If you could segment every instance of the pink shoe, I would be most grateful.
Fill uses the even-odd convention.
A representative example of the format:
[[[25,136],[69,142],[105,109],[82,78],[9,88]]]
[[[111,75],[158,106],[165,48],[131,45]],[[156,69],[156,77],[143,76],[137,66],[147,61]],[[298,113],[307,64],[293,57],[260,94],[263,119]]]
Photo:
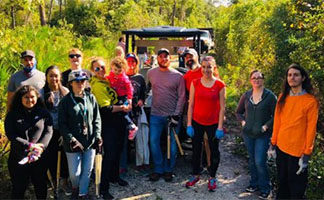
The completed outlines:
[[[136,136],[138,129],[138,127],[134,125],[132,125],[132,129],[129,130],[128,140],[129,138],[129,140],[133,140]]]
[[[188,181],[187,181],[185,186],[188,188],[193,186],[200,180],[199,177],[192,176]]]
[[[209,178],[208,183],[208,189],[210,192],[214,192],[216,189],[216,179],[214,178]]]

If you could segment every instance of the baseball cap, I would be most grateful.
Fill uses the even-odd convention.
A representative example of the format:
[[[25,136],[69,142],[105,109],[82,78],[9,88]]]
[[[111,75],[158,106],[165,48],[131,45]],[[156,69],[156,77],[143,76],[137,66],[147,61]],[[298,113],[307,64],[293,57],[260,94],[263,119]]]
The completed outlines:
[[[190,54],[196,57],[198,56],[198,55],[195,49],[191,48],[190,49],[186,49],[183,54],[185,56],[187,55],[185,54]]]
[[[35,58],[35,53],[31,50],[26,50],[21,53],[21,58],[23,58],[29,56],[33,58]]]
[[[168,53],[166,54],[170,55],[169,50],[165,48],[161,48],[158,52],[157,54],[158,56],[162,53]]]
[[[135,59],[138,64],[138,60],[135,54],[133,53],[128,53],[125,58],[126,58],[126,60],[129,58],[131,58]]]
[[[84,80],[88,80],[88,77],[86,72],[82,70],[72,70],[69,74],[68,78],[68,82],[74,81],[77,80],[77,81]]]

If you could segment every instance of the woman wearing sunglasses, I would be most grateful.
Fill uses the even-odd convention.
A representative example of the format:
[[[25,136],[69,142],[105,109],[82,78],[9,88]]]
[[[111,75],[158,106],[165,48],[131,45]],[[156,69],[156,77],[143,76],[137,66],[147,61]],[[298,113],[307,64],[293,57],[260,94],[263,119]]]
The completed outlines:
[[[243,129],[243,137],[249,156],[249,169],[251,178],[249,186],[246,189],[247,192],[253,192],[260,190],[259,198],[263,199],[267,199],[270,193],[270,183],[269,174],[266,163],[267,157],[267,151],[269,147],[270,138],[272,134],[273,120],[276,103],[276,96],[269,90],[264,87],[264,76],[258,69],[251,72],[249,77],[252,88],[243,94],[239,102],[236,112],[236,116],[242,125]]]
[[[70,65],[70,69],[66,70],[67,71],[62,72],[62,85],[66,87],[69,87],[68,78],[69,75],[72,70],[81,70],[81,69],[87,73],[88,78],[92,77],[91,76],[91,72],[82,68],[83,54],[80,50],[76,48],[72,48],[68,53],[68,57]],[[90,91],[90,86],[88,82],[86,82],[86,90],[89,91]]]
[[[121,117],[123,116],[118,113],[122,112],[126,113],[130,111],[131,107],[130,105],[115,105],[118,101],[118,97],[116,92],[112,88],[106,78],[106,64],[103,58],[98,57],[91,60],[91,70],[94,75],[91,79],[90,82],[92,88],[92,92],[97,99],[100,107],[100,112],[102,120],[102,137],[104,142],[103,145],[104,153],[102,165],[102,169],[100,189],[100,193],[104,199],[111,199],[115,198],[109,193],[109,182],[117,182],[119,185],[124,186],[128,185],[128,183],[119,177],[119,164],[120,156],[124,141],[125,133],[126,133],[125,126],[122,122],[125,121]]]
[[[64,139],[63,146],[67,156],[70,179],[72,184],[72,199],[80,198],[83,199],[88,199],[88,189],[90,177],[94,161],[95,153],[95,148],[102,145],[101,132],[101,121],[98,104],[95,97],[91,94],[85,91],[86,83],[88,78],[86,72],[82,70],[73,70],[69,75],[68,80],[71,92],[62,99],[59,105],[59,130]]]

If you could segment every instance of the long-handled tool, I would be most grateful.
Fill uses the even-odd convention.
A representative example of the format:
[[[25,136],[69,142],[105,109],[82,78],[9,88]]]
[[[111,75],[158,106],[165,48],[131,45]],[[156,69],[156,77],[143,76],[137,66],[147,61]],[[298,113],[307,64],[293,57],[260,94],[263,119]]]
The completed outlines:
[[[170,128],[168,125],[167,132],[167,159],[170,159],[171,157],[171,152],[170,154],[171,150],[171,139],[170,132]]]
[[[61,162],[61,152],[62,154],[61,150],[58,150],[57,166],[56,177],[56,185],[55,192],[57,196],[59,192],[60,178]]]
[[[101,179],[102,163],[102,151],[101,147],[99,147],[96,152],[95,161],[95,181],[96,197],[99,198],[100,196],[100,190],[99,192]]]
[[[57,199],[57,195],[55,191],[55,187],[52,176],[49,170],[47,170],[47,175],[50,182],[52,189],[53,187],[54,195],[54,199]]]
[[[184,154],[180,141],[177,134],[174,129],[175,128],[171,128],[173,132],[177,145],[179,149],[181,155],[183,156]]]

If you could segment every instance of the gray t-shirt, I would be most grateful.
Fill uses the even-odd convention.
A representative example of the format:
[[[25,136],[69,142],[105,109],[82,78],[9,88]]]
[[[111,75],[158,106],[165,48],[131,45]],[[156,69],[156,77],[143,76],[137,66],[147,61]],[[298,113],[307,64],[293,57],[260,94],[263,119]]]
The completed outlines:
[[[161,71],[159,67],[157,67],[149,70],[147,76],[152,88],[152,101],[151,114],[154,115],[160,116],[181,115],[185,101],[185,85],[184,80],[182,74],[175,69],[171,68],[167,71]]]
[[[7,89],[9,93],[10,92],[15,92],[18,87],[25,85],[30,85],[34,87],[40,91],[44,86],[45,84],[45,74],[37,69],[31,73],[31,76],[29,76],[26,74],[25,74],[23,70],[21,70],[13,74],[10,78]]]

